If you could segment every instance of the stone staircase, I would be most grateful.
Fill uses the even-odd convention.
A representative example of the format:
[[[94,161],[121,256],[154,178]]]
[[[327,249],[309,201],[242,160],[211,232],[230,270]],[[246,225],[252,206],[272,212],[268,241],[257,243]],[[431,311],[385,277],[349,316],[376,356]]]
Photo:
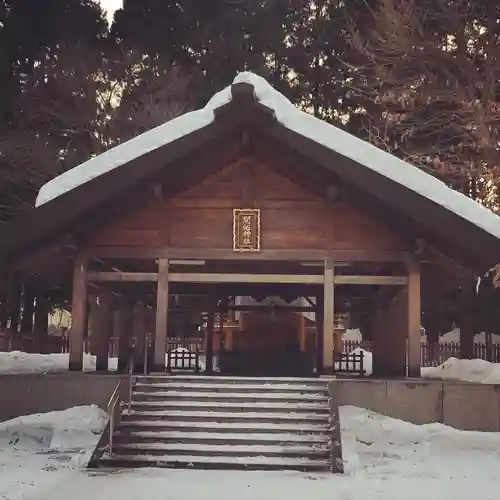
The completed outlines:
[[[112,456],[104,454],[99,461],[99,466],[124,467],[148,467],[222,469],[327,471],[341,472],[341,454],[337,412],[331,413],[326,381],[319,379],[285,378],[254,378],[182,375],[171,376],[161,374],[137,377],[132,394],[131,412],[124,412],[113,436],[114,440]]]

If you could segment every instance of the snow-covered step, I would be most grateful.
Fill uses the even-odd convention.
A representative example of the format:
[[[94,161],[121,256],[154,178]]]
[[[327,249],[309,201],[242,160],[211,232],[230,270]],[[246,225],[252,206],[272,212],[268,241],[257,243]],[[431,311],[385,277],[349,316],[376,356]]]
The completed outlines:
[[[194,422],[241,423],[245,424],[250,423],[280,423],[295,424],[299,426],[306,424],[310,424],[325,423],[325,412],[320,413],[306,412],[281,411],[278,409],[270,413],[249,411],[241,412],[207,411],[203,409],[195,411],[177,410],[179,409],[165,410],[160,409],[156,411],[135,411],[125,412],[121,419],[125,422],[135,420],[165,422],[181,419],[186,422]]]
[[[192,382],[188,383],[184,382],[177,382],[174,376],[172,380],[158,381],[137,381],[135,386],[138,391],[172,391],[217,392],[233,392],[236,388],[239,393],[253,392],[262,393],[268,393],[297,392],[307,394],[311,393],[314,394],[325,395],[329,393],[326,384],[317,385],[311,385],[283,383],[276,384],[272,383],[251,384],[246,382],[239,384]]]
[[[293,443],[328,444],[330,436],[313,434],[305,435],[289,433],[267,433],[262,430],[255,432],[246,433],[194,432],[170,431],[140,431],[134,432],[132,436],[128,433],[118,429],[115,433],[115,440],[137,441],[162,442],[174,442],[183,443],[192,442],[207,443],[236,444],[245,442],[254,444],[279,443]]]
[[[114,433],[112,456],[101,458],[100,465],[120,467],[156,466],[178,468],[276,470],[290,469],[303,470],[330,470],[332,463],[332,429],[337,428],[331,421],[330,400],[327,389],[327,381],[316,379],[287,378],[211,377],[195,375],[160,375],[138,376],[133,387],[131,410],[124,409],[121,420]]]
[[[325,395],[321,395],[308,393],[306,394],[298,392],[264,393],[246,393],[232,392],[228,393],[216,392],[202,392],[166,391],[154,391],[142,392],[135,390],[133,396],[133,401],[156,400],[191,400],[195,398],[197,400],[208,400],[216,402],[224,402],[230,400],[235,402],[240,401],[247,402],[251,401],[270,402],[279,402],[283,401],[290,402],[327,402],[329,398]]]
[[[286,470],[309,471],[329,471],[331,466],[328,460],[318,460],[302,458],[268,457],[263,456],[251,457],[217,457],[205,456],[173,455],[167,454],[162,456],[132,455],[121,455],[115,454],[112,458],[104,457],[101,460],[101,464],[113,467],[148,467],[202,469],[222,469],[245,470]]]
[[[316,403],[301,403],[284,401],[280,403],[270,402],[241,402],[235,401],[218,402],[209,400],[205,401],[190,400],[184,401],[137,401],[132,399],[132,408],[136,409],[140,408],[145,409],[180,409],[184,410],[191,409],[199,409],[204,410],[211,409],[211,411],[231,410],[236,412],[257,411],[270,412],[274,410],[282,411],[287,410],[295,412],[319,412],[329,414],[328,402]]]
[[[295,385],[306,385],[323,387],[327,385],[328,380],[319,378],[282,377],[239,377],[195,375],[175,374],[176,375],[162,374],[151,374],[149,375],[139,375],[136,377],[138,381],[155,381],[165,383],[193,383],[216,384],[257,384],[278,385],[282,384]]]
[[[309,459],[313,458],[324,459],[328,459],[330,451],[328,447],[323,447],[304,444],[292,446],[270,445],[232,445],[210,444],[209,445],[176,443],[172,444],[158,443],[135,443],[133,444],[120,444],[116,446],[114,453],[118,454],[149,455],[164,455],[168,452],[177,455],[182,455],[209,456],[216,457],[225,456],[248,457],[264,456],[267,457],[286,457],[293,458],[305,456]]]
[[[181,430],[184,432],[200,432],[205,431],[225,433],[231,432],[244,433],[251,431],[265,430],[265,432],[274,432],[306,434],[315,434],[328,432],[328,422],[323,421],[319,424],[313,425],[305,421],[298,425],[291,424],[286,421],[281,423],[257,422],[225,422],[221,423],[204,421],[195,423],[183,421],[156,421],[130,420],[121,422],[118,428],[125,431],[150,430],[155,431],[164,430]]]

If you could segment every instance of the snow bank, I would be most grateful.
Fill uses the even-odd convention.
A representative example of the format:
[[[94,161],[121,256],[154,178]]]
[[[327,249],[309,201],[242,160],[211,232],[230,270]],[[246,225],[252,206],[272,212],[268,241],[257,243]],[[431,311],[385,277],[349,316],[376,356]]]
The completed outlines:
[[[488,384],[500,384],[500,364],[492,363],[479,359],[459,359],[452,357],[437,367],[428,367],[422,368],[422,377],[445,380],[452,380]]]
[[[64,372],[68,370],[69,362],[69,353],[54,353],[48,354],[28,353],[17,351],[0,352],[0,374],[40,373],[47,373]],[[95,371],[96,365],[96,356],[84,353],[83,362],[84,371]],[[117,358],[110,358],[109,363],[111,371],[116,371],[117,365]]]
[[[500,219],[490,210],[466,196],[450,188],[438,179],[384,151],[336,127],[300,110],[268,83],[265,79],[250,72],[242,72],[237,75],[233,83],[245,82],[253,85],[256,99],[263,104],[274,111],[277,121],[287,128],[373,171],[453,212],[500,239]],[[210,125],[214,119],[214,111],[232,99],[230,86],[215,94],[203,109],[190,112],[142,134],[64,173],[42,186],[37,196],[36,207],[43,204],[88,181],[204,127]]]
[[[48,451],[86,450],[95,446],[98,438],[105,426],[107,418],[105,412],[96,406],[92,405],[71,408],[66,410],[18,417],[8,421],[0,423],[0,447],[3,453],[10,448],[15,450]]]
[[[373,500],[468,500],[473,497],[482,500],[497,500],[500,487],[498,472],[500,465],[500,433],[485,433],[455,430],[441,424],[415,425],[355,407],[346,406],[339,409],[346,474],[339,476],[326,473],[222,471],[141,469],[122,471],[119,475],[104,471],[97,474],[83,474],[76,471],[63,475],[58,471],[51,473],[60,479],[48,485],[39,479],[36,491],[36,500],[134,500],[138,498],[157,500],[172,498],[179,500],[253,500],[260,497],[269,500],[352,500],[356,499]],[[25,475],[31,482],[37,474],[32,455],[25,454]],[[9,481],[13,468],[8,465],[0,477],[0,494],[3,481]],[[6,498],[15,499],[8,488],[2,490]],[[18,495],[15,500],[27,497]]]
[[[91,455],[105,426],[106,416],[104,412],[95,406],[80,406],[61,411],[24,416],[0,423],[0,499],[11,500],[24,500],[39,492],[40,487],[49,487],[60,481],[64,483],[68,475],[85,466]]]
[[[0,374],[16,374],[39,373],[50,373],[67,372],[69,364],[69,353],[56,353],[46,354],[28,353],[17,351],[0,352]],[[96,356],[84,353],[83,362],[84,371],[95,371],[96,367]],[[118,358],[109,358],[108,365],[110,371],[117,371]],[[206,364],[205,355],[199,355],[199,366],[201,371],[205,370]],[[218,366],[218,361],[216,356],[214,356],[214,366]],[[179,352],[187,352],[186,348],[180,348]],[[182,367],[181,361],[177,360],[178,366]],[[167,359],[168,353],[165,356],[167,366]]]

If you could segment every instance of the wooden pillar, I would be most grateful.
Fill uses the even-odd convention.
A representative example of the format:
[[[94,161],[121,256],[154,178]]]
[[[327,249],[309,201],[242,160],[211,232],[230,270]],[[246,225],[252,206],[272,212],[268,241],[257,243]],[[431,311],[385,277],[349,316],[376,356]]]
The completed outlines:
[[[324,370],[323,361],[323,342],[324,304],[323,295],[321,292],[316,298],[315,318],[316,324],[316,374],[322,374]]]
[[[21,315],[21,286],[17,278],[12,278],[13,283],[9,292],[8,307],[9,329],[14,332],[19,330]]]
[[[31,287],[25,286],[23,297],[22,317],[20,326],[21,334],[32,335],[33,331],[34,300],[34,295]]]
[[[221,312],[219,312],[219,331],[217,349],[216,349],[219,354],[221,350],[223,345],[225,345],[225,332],[224,328],[225,318],[225,313]]]
[[[99,333],[98,324],[99,319],[98,316],[98,297],[95,295],[89,295],[88,302],[88,317],[89,349],[90,354],[95,355],[97,354],[97,347],[98,343],[97,338]]]
[[[146,340],[150,339],[149,340],[149,344],[145,344],[145,346],[148,350],[147,357],[147,369],[148,373],[151,371],[154,364],[154,351],[155,337],[154,333],[156,330],[156,307],[146,308]]]
[[[144,373],[144,356],[145,352],[146,330],[146,306],[139,301],[134,308],[134,314],[132,332],[133,336],[135,339],[135,351],[137,356],[135,361],[134,370],[139,373]]]
[[[233,349],[233,339],[234,327],[233,329],[231,324],[231,328],[228,328],[225,334],[225,350],[228,351],[232,351]]]
[[[72,308],[72,324],[70,332],[69,345],[69,370],[76,371],[82,371],[83,367],[83,356],[84,340],[87,327],[87,316],[86,312],[87,304],[87,286],[86,279],[87,259],[83,256],[77,256],[74,261],[73,268]]]
[[[109,344],[113,331],[113,299],[111,294],[107,291],[103,291],[99,293],[99,302],[97,312],[97,321],[95,321],[93,325],[94,329],[92,333],[95,344],[94,349],[96,357],[96,371],[107,371],[109,368],[108,364],[109,360]]]
[[[214,322],[214,312],[210,309],[207,316],[206,333],[206,347],[205,351],[206,365],[206,373],[213,373],[213,344]]]
[[[377,301],[373,308],[370,318],[370,327],[372,343],[372,375],[376,377],[386,377],[386,360],[387,350],[385,330],[386,322],[386,312],[383,304]],[[406,328],[403,334],[406,339]]]
[[[118,356],[118,371],[123,373],[127,368],[127,366],[131,352],[132,329],[133,323],[133,303],[126,299],[122,299],[119,304],[119,308],[117,316],[117,332],[119,337]]]
[[[305,352],[306,348],[306,344],[305,325],[305,318],[303,314],[301,313],[296,313],[298,314],[299,324],[299,345],[301,352]]]
[[[157,298],[156,321],[154,347],[153,366],[151,371],[160,372],[165,372],[165,358],[168,317],[168,297],[169,283],[168,279],[169,271],[169,263],[168,259],[159,259],[159,264],[157,290]]]
[[[382,335],[385,335],[385,358],[384,375],[390,377],[405,377],[407,360],[406,345],[407,305],[407,289],[402,289],[390,300],[386,311],[385,320],[385,324],[381,325],[383,329]],[[420,365],[420,329],[419,331],[418,347],[419,357],[419,367]]]
[[[34,325],[33,329],[35,338],[35,342],[37,346],[37,350],[41,353],[50,353],[50,347],[48,344],[48,329],[49,301],[46,292],[40,291],[36,295],[34,309]]]
[[[7,328],[8,318],[8,304],[6,296],[2,296],[0,299],[0,331],[1,329],[5,329]]]
[[[468,283],[463,285],[460,295],[459,302],[459,310],[458,321],[460,329],[460,357],[463,359],[472,359],[474,356],[474,347],[475,323],[474,318],[476,310],[477,296],[474,288]]]
[[[408,377],[420,377],[421,373],[421,336],[420,332],[421,320],[421,297],[420,274],[420,265],[416,262],[410,262],[408,270],[407,303],[407,345],[408,351],[407,355],[408,373]]]
[[[460,331],[459,335],[460,341],[460,357],[463,359],[472,359],[474,356],[474,336],[475,334],[473,321],[469,311],[465,310],[460,313],[459,321]]]
[[[323,369],[328,373],[332,373],[334,361],[333,359],[334,343],[333,333],[334,327],[334,266],[332,261],[329,259],[325,261],[324,274],[324,306],[323,329]]]

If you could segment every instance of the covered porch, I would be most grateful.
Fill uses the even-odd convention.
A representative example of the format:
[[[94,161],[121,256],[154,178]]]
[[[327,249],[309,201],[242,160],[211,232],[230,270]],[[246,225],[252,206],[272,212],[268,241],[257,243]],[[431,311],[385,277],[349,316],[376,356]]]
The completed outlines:
[[[192,345],[187,350],[192,352],[198,339],[203,339],[204,371],[230,375],[307,376],[333,373],[336,360],[342,352],[338,339],[338,317],[349,313],[352,327],[359,327],[374,345],[374,376],[420,376],[420,264],[404,253],[330,253],[330,258],[319,259],[321,252],[305,252],[293,256],[287,251],[268,260],[260,253],[236,258],[235,254],[220,252],[216,259],[213,252],[197,252],[197,259],[181,259],[162,257],[148,259],[144,256],[110,257],[108,250],[84,256],[74,268],[73,305],[73,322],[70,338],[70,370],[82,370],[83,342],[90,332],[90,344],[98,359],[97,370],[106,370],[109,333],[119,328],[121,369],[133,350],[137,359],[135,369],[159,372],[183,366],[177,365],[184,356],[178,347]],[[275,296],[281,299],[278,305],[264,299]],[[251,297],[251,303],[242,304],[239,297]],[[190,361],[185,368],[196,368]],[[146,355],[145,344],[151,346]]]

